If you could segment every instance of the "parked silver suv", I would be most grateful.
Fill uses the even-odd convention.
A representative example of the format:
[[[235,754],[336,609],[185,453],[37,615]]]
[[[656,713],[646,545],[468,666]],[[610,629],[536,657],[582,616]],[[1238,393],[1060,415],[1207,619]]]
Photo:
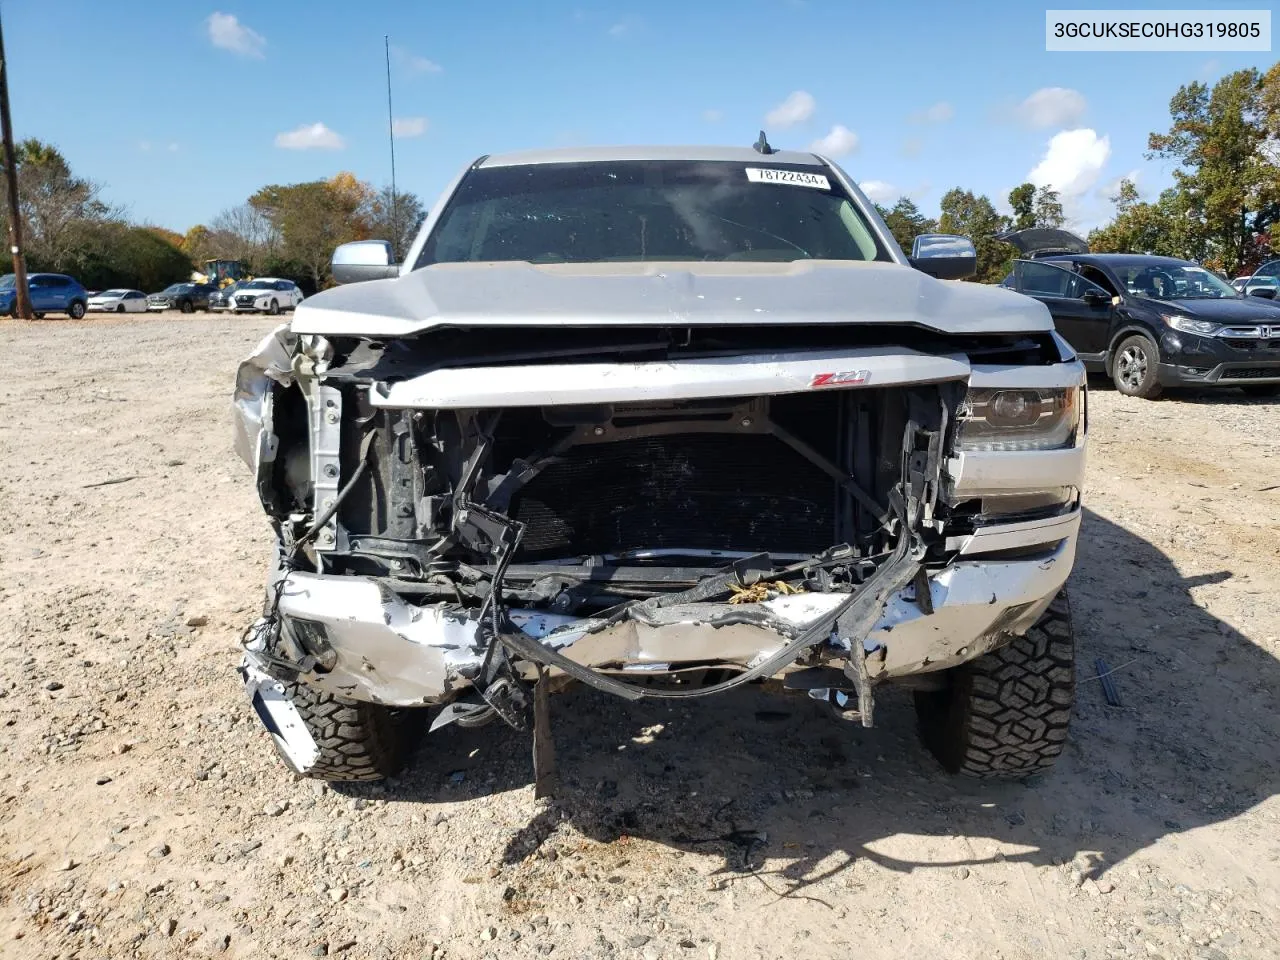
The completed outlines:
[[[974,272],[974,248],[964,237],[924,236],[907,258],[863,194],[834,162],[808,153],[772,151],[763,140],[756,148],[629,148],[525,153],[477,159],[449,187],[399,266],[384,242],[349,243],[334,253],[333,276],[347,285],[313,296],[239,368],[237,440],[277,539],[264,616],[247,631],[242,671],[251,700],[292,770],[324,779],[374,779],[395,770],[406,708],[436,708],[433,726],[501,720],[518,729],[545,715],[547,691],[574,680],[625,698],[690,698],[769,678],[870,726],[878,689],[892,683],[914,690],[924,740],[949,771],[1016,777],[1050,765],[1064,747],[1073,695],[1073,636],[1063,588],[1074,560],[1084,471],[1085,372],[1039,302],[999,288],[952,282]]]

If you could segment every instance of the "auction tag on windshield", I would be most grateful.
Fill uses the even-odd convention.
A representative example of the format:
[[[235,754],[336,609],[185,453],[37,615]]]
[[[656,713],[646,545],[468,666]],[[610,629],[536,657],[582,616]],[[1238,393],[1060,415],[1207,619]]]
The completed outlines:
[[[830,190],[830,183],[825,175],[807,172],[762,168],[745,167],[748,180],[755,183],[769,183],[802,186],[826,190]]]

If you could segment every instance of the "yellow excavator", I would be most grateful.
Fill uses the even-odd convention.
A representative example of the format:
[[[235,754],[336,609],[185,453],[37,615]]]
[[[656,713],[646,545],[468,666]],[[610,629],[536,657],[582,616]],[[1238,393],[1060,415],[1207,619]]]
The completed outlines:
[[[240,281],[252,279],[240,261],[223,259],[212,259],[205,261],[205,272],[193,272],[191,279],[195,282],[214,284],[220,289]]]

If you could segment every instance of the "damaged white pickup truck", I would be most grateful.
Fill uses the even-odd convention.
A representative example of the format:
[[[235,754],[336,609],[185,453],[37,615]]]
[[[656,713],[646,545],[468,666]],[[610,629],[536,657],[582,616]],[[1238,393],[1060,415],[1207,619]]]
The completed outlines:
[[[964,237],[923,236],[908,259],[850,177],[822,156],[772,150],[763,139],[755,148],[627,148],[530,153],[477,159],[447,189],[399,266],[378,240],[339,247],[332,266],[341,287],[312,297],[240,367],[235,397],[238,448],[252,470],[278,545],[262,617],[247,631],[241,671],[254,706],[291,769],[329,780],[374,779],[395,771],[407,708],[436,708],[433,726],[501,721],[520,730],[545,723],[547,692],[575,680],[625,698],[691,698],[762,680],[829,702],[837,714],[870,725],[878,688],[897,683],[914,691],[923,739],[947,769],[982,776],[1021,776],[1050,765],[1063,749],[1074,694],[1073,637],[1063,589],[1075,556],[1084,468],[1085,372],[1039,302],[1005,290],[953,281],[973,273],[974,249]]]

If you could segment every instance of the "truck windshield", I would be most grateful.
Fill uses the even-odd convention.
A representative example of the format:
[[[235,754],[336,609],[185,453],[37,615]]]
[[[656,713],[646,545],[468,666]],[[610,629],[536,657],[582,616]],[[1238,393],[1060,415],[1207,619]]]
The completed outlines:
[[[526,261],[539,264],[609,262],[694,261],[892,260],[861,210],[825,167],[770,163],[764,155],[758,164],[721,161],[628,161],[522,165],[476,169],[465,175],[428,239],[414,267],[453,262]]]

